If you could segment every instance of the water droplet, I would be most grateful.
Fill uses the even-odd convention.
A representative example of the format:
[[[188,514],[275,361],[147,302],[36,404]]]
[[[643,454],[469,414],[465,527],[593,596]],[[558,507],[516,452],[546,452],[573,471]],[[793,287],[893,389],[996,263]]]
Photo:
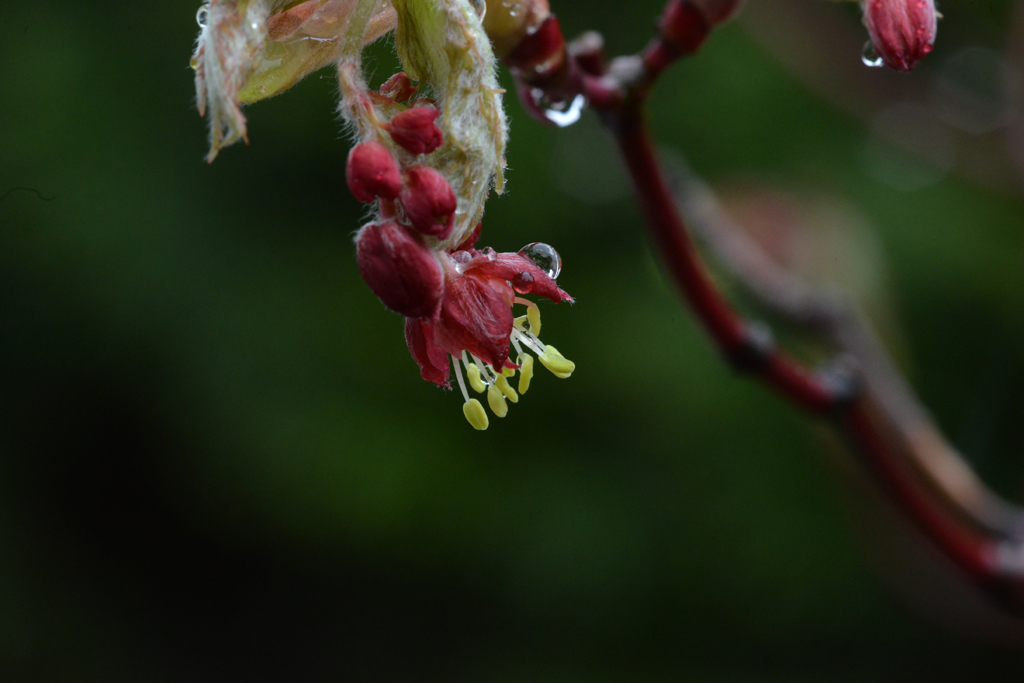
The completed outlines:
[[[209,10],[209,4],[202,4],[199,8],[196,14],[196,19],[197,23],[201,28],[205,28],[207,26]]]
[[[876,52],[873,44],[869,39],[863,46],[861,58],[863,63],[867,66],[873,68],[883,67],[883,60]]]
[[[567,127],[579,121],[587,102],[585,97],[579,93],[570,103],[564,102],[557,102],[553,103],[541,89],[535,88],[529,92],[536,106],[540,109],[547,120],[559,127]]]
[[[472,260],[472,254],[468,251],[464,250],[460,250],[455,252],[451,254],[451,258],[457,265],[461,266],[466,264]]]
[[[519,272],[513,279],[511,284],[518,294],[528,294],[532,292],[534,285],[534,278],[529,272]]]
[[[485,247],[480,253],[489,261],[494,261],[497,255],[494,249],[490,247]]]
[[[546,243],[532,243],[522,248],[518,253],[532,262],[548,275],[550,278],[557,278],[560,273],[562,265],[561,259],[558,253],[554,248],[547,244]]]

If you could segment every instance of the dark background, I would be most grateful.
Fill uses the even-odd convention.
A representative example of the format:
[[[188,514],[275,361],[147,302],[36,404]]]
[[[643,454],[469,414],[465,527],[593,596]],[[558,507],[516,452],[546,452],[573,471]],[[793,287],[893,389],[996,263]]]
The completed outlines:
[[[335,111],[337,85],[324,71],[284,95],[248,109],[251,145],[231,147],[206,166],[205,123],[195,114],[190,58],[198,3],[35,1],[0,6],[0,625],[0,681],[554,681],[981,680],[1020,669],[1021,651],[992,643],[1008,633],[962,598],[959,580],[861,485],[845,449],[825,428],[726,368],[661,277],[612,149],[592,114],[569,130],[544,129],[510,99],[509,193],[489,203],[483,243],[510,252],[533,240],[554,244],[566,262],[559,284],[579,299],[577,306],[544,306],[545,338],[578,364],[568,382],[540,370],[528,395],[485,434],[472,431],[461,416],[461,399],[421,381],[403,342],[401,319],[384,310],[357,276],[350,239],[364,213],[343,187],[346,146]],[[756,222],[765,202],[783,201],[814,218],[796,240],[796,266],[850,287],[873,316],[941,425],[994,487],[1011,498],[1020,491],[1024,384],[1024,212],[1019,102],[1013,31],[1022,24],[1009,2],[946,2],[935,53],[909,78],[859,64],[863,30],[854,4],[756,0],[741,20],[717,31],[701,54],[668,73],[651,102],[652,127],[668,155],[681,156]],[[636,50],[647,40],[660,0],[554,2],[569,36],[592,28],[606,33],[611,53]],[[389,46],[373,49],[378,81],[394,69]]]

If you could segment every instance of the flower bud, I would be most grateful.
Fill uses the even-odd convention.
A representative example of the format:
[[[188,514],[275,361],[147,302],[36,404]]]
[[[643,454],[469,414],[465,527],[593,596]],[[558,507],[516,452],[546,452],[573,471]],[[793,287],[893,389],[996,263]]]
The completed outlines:
[[[415,107],[402,112],[394,117],[388,127],[392,139],[411,154],[428,154],[440,147],[443,142],[443,135],[434,122],[440,114],[439,110],[427,107]]]
[[[487,0],[487,10],[483,18],[483,25],[492,43],[496,56],[503,58],[515,50],[523,39],[535,32],[550,14],[549,0],[520,0],[515,3],[504,0]]]
[[[420,232],[443,240],[447,238],[453,229],[457,200],[451,186],[441,173],[432,168],[424,166],[416,166],[409,169],[405,178],[405,184],[400,193],[399,201],[410,223]]]
[[[442,269],[433,251],[426,246],[420,237],[407,228],[391,221],[364,226],[356,236],[357,260],[360,275],[385,306],[397,313],[412,318],[430,318],[435,316],[440,306],[444,291],[444,277]]]
[[[709,26],[709,19],[702,9],[687,0],[674,0],[666,5],[659,22],[659,30],[662,38],[681,54],[691,54],[698,50],[708,36]]]
[[[876,52],[886,65],[897,71],[910,71],[921,58],[930,53],[933,47],[937,30],[934,0],[865,0],[862,5],[864,21]]]
[[[354,147],[349,154],[346,171],[346,177],[349,189],[355,198],[361,202],[370,202],[377,196],[392,200],[398,197],[402,186],[400,170],[390,151],[378,142],[365,142]]]
[[[700,11],[709,24],[712,26],[722,23],[736,13],[742,3],[742,0],[690,0]]]
[[[405,72],[399,72],[387,80],[380,88],[381,94],[392,99],[396,102],[406,102],[414,96],[417,90]]]

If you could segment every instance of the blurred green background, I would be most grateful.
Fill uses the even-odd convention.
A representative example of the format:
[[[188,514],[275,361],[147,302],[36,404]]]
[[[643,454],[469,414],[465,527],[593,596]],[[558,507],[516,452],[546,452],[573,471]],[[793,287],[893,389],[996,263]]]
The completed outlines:
[[[996,623],[963,607],[962,585],[862,487],[844,449],[823,427],[725,367],[660,275],[611,146],[592,115],[566,130],[541,128],[510,99],[509,193],[489,204],[482,243],[509,252],[535,240],[556,245],[566,263],[559,282],[579,304],[544,308],[545,336],[578,365],[568,382],[541,371],[527,397],[483,434],[468,428],[458,398],[420,380],[403,340],[401,319],[384,309],[357,276],[350,237],[365,215],[343,186],[347,147],[335,111],[337,87],[329,70],[248,111],[251,146],[235,146],[206,166],[206,127],[195,111],[190,58],[198,4],[41,1],[0,6],[0,500],[0,681],[552,681],[983,680],[1020,667],[1024,654],[986,639]],[[659,142],[744,207],[766,194],[823,207],[835,224],[811,235],[802,266],[844,281],[873,313],[935,417],[996,489],[1013,498],[1019,491],[1024,430],[1024,190],[1013,4],[1001,2],[945,4],[936,51],[909,78],[862,66],[857,5],[756,0],[743,19],[717,31],[702,53],[668,73],[651,103],[651,120]],[[554,1],[567,35],[600,29],[614,54],[638,49],[648,39],[661,0]],[[378,81],[395,67],[388,45],[372,50]]]

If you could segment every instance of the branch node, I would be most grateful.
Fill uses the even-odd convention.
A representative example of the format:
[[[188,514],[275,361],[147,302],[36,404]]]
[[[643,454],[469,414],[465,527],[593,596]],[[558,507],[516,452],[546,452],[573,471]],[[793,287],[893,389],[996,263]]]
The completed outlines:
[[[602,76],[606,73],[608,68],[605,53],[605,46],[603,37],[599,32],[589,31],[574,39],[567,45],[569,55],[573,57],[582,71],[587,74],[594,76]]]
[[[834,411],[842,411],[860,398],[864,391],[864,384],[860,364],[855,357],[849,354],[844,353],[836,356],[820,365],[816,370],[816,374],[821,384],[826,387],[832,398]]]

